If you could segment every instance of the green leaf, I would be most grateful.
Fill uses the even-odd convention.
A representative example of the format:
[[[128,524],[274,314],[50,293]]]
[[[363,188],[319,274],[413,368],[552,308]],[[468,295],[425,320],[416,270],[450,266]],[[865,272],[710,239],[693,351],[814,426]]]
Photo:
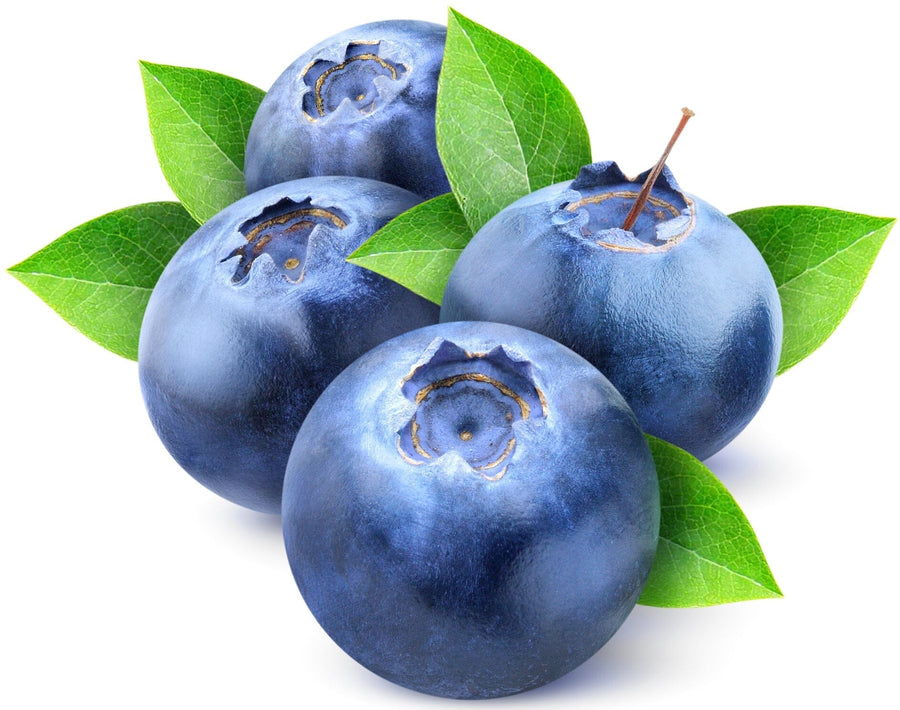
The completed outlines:
[[[197,228],[197,224],[180,204],[168,202],[157,202],[138,205],[111,212],[75,228],[20,263],[10,268],[9,272],[29,288],[72,325],[97,343],[124,357],[135,360],[142,317],[152,289],[163,269],[178,248]]]
[[[148,63],[141,61],[140,66],[146,95],[150,128],[160,166],[170,187],[191,215],[201,223],[246,194],[243,171],[245,146],[251,123],[266,92],[234,78],[204,70]]]
[[[753,599],[781,597],[781,593],[772,575],[752,528],[731,495],[709,469],[690,454],[673,445],[647,435],[656,466],[660,484],[661,513],[660,538],[654,563],[639,602],[645,605],[664,607],[698,607]]]
[[[807,206],[774,206],[747,210],[729,216],[747,233],[761,252],[773,275],[780,296],[784,320],[784,338],[778,373],[782,373],[815,351],[834,331],[846,314],[858,294],[883,242],[896,220],[846,212],[828,208]]]
[[[349,261],[390,278],[431,301],[440,304],[444,289],[451,270],[462,250],[471,238],[472,234],[453,194],[447,193],[417,205],[394,219],[377,232],[348,257]]]
[[[450,9],[445,50],[438,88],[436,123],[438,149],[454,193],[473,232],[509,203],[547,185],[575,178],[580,168],[591,161],[588,132],[580,112],[570,92],[548,68],[529,52]]]

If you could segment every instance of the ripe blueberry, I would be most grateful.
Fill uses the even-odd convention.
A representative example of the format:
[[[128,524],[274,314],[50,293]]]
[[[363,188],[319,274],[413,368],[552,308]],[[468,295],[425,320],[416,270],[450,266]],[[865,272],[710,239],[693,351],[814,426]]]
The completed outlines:
[[[249,134],[245,160],[246,189],[251,192],[282,181],[316,175],[351,175],[371,178],[399,185],[427,199],[450,190],[437,150],[435,135],[435,107],[438,77],[443,56],[446,29],[440,25],[416,21],[385,21],[354,27],[324,41],[300,56],[275,82],[260,105]]]
[[[475,235],[453,268],[442,302],[441,320],[491,320],[533,329],[569,346],[601,370],[628,401],[645,431],[676,444],[703,460],[722,448],[743,429],[759,409],[774,379],[781,348],[782,320],[779,297],[772,276],[755,246],[733,221],[703,200],[683,192],[665,168],[631,229],[622,228],[647,173],[631,181],[612,162],[584,166],[576,180],[547,187],[521,199],[500,212]]]
[[[147,410],[162,441],[180,465],[205,486],[236,503],[265,512],[278,512],[285,465],[299,426],[317,396],[341,369],[367,350],[395,335],[437,321],[437,306],[375,273],[346,262],[346,257],[382,225],[420,200],[414,195],[395,186],[361,178],[319,177],[284,183],[245,197],[209,220],[180,249],[163,272],[153,292],[143,320],[139,346],[139,376]]]
[[[584,662],[615,633],[637,601],[656,551],[659,520],[658,485],[653,460],[635,417],[621,396],[591,364],[558,343],[530,331],[494,323],[448,323],[408,332],[366,353],[338,376],[318,399],[301,427],[286,470],[282,517],[287,553],[296,582],[313,615],[335,642],[361,664],[391,681],[425,693],[458,698],[484,698],[512,694],[550,682]]]

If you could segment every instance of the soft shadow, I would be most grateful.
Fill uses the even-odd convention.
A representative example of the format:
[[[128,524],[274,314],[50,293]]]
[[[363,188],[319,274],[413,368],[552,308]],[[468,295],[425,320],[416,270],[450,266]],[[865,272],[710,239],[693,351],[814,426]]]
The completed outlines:
[[[661,638],[678,638],[680,634],[689,633],[688,628],[696,628],[696,623],[686,614],[673,613],[669,610],[638,606],[616,633],[595,655],[566,675],[544,686],[507,698],[518,703],[529,702],[545,705],[548,700],[573,702],[580,700],[595,702],[608,693],[653,685],[666,666],[658,656]]]
[[[266,514],[236,505],[232,505],[230,510],[226,510],[224,517],[230,525],[238,528],[247,534],[262,537],[276,537],[280,539],[282,534],[281,518],[279,514]]]
[[[778,495],[789,482],[789,477],[784,476],[786,462],[790,462],[789,453],[777,445],[764,448],[758,444],[754,446],[754,440],[748,438],[732,443],[724,449],[703,462],[735,497],[766,494],[767,496]]]
[[[760,469],[761,460],[755,456],[753,451],[746,447],[742,447],[739,443],[734,442],[703,462],[713,473],[723,481],[728,480],[733,481],[756,475]]]

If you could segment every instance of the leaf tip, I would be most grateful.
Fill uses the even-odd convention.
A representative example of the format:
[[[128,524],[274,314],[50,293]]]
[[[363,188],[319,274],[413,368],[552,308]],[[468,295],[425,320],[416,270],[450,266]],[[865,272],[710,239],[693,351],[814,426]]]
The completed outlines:
[[[451,25],[455,25],[465,31],[465,27],[476,27],[486,29],[485,28],[453,8],[448,6],[448,29]]]
[[[33,260],[36,254],[34,254],[6,268],[7,273],[24,283],[22,276],[30,272],[28,264]]]
[[[365,242],[348,255],[345,260],[350,263],[354,263],[358,264],[359,260],[366,255],[365,247],[368,242],[369,241]]]
[[[784,595],[778,586],[774,579],[770,578],[768,585],[761,585],[756,594],[747,594],[742,597],[734,599],[733,602],[750,601],[773,599],[783,599]]]

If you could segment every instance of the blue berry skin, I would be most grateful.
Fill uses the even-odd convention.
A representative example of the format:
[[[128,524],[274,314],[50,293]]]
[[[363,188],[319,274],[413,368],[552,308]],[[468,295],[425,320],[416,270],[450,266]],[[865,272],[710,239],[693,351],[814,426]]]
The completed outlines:
[[[446,27],[421,21],[384,21],[359,26],[333,36],[303,54],[283,72],[267,93],[252,123],[245,154],[245,179],[249,193],[289,179],[320,175],[349,175],[365,177],[396,184],[427,199],[451,190],[437,151],[435,132],[435,109],[438,78],[443,57]]]
[[[150,298],[143,321],[139,345],[139,375],[146,408],[163,443],[180,465],[204,486],[238,504],[263,512],[278,513],[285,466],[298,428],[315,399],[337,373],[365,351],[402,332],[437,322],[437,306],[375,273],[346,262],[346,257],[387,221],[417,203],[419,198],[401,188],[361,178],[319,177],[281,184],[245,197],[209,220],[184,244],[164,270]]]
[[[717,452],[741,432],[762,405],[776,373],[782,338],[782,313],[775,283],[759,251],[732,220],[704,201],[681,191],[668,169],[664,169],[632,231],[620,229],[646,174],[629,181],[613,162],[585,166],[575,180],[541,189],[503,209],[476,234],[454,266],[443,297],[441,321],[488,320],[512,324],[538,331],[572,348],[599,368],[625,397],[645,430],[704,459]]]
[[[361,664],[390,681],[424,693],[455,698],[487,698],[513,694],[546,684],[586,661],[615,633],[635,604],[648,575],[657,546],[659,519],[658,481],[647,443],[631,410],[610,383],[584,359],[542,335],[501,324],[456,322],[428,327],[399,336],[367,353],[339,375],[316,402],[301,428],[287,465],[282,520],[288,558],[298,587],[313,615],[335,642]]]

